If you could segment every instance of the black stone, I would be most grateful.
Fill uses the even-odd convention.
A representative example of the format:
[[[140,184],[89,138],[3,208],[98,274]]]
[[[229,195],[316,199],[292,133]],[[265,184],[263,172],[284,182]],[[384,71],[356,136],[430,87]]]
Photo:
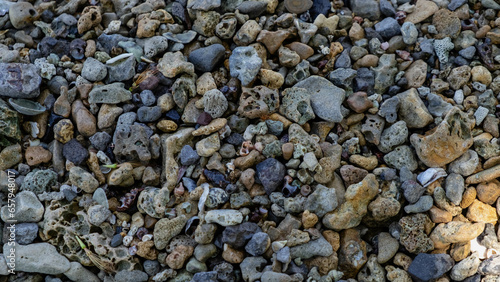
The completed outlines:
[[[87,149],[82,146],[76,139],[72,139],[63,146],[63,155],[66,159],[70,161],[76,165],[80,165],[86,161],[89,155]]]

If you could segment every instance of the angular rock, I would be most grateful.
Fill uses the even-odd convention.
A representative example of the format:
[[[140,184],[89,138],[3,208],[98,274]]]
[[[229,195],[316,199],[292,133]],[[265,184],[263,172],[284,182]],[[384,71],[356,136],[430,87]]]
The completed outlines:
[[[444,119],[436,128],[432,130],[426,135],[413,134],[410,138],[410,142],[415,148],[417,155],[421,161],[429,167],[440,167],[453,161],[466,152],[468,148],[472,146],[473,142],[471,131],[474,123],[469,119],[467,115],[455,107],[447,113]]]
[[[341,111],[341,105],[345,98],[345,91],[342,89],[337,87],[326,79],[318,76],[312,76],[294,85],[296,87],[308,89],[311,94],[311,105],[314,111],[315,115],[327,121],[334,122],[340,122],[343,118]]]

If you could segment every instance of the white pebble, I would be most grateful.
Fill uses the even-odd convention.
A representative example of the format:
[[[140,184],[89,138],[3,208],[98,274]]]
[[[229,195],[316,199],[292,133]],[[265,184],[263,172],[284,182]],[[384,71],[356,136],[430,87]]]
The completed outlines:
[[[460,90],[455,91],[454,97],[453,98],[455,102],[459,105],[461,105],[463,103],[464,99],[464,95],[463,90],[459,89]]]

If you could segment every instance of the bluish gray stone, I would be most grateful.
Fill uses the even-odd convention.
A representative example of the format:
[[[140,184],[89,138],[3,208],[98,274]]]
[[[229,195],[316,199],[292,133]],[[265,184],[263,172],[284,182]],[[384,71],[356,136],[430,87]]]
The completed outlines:
[[[282,182],[286,173],[286,169],[284,165],[279,161],[273,158],[269,158],[264,161],[258,164],[256,167],[257,176],[264,187],[265,191],[269,194],[275,191]]]
[[[415,258],[408,268],[408,272],[412,278],[418,281],[429,281],[440,277],[447,272],[454,266],[454,262],[452,258],[447,254],[433,254],[419,253]]]
[[[345,98],[345,91],[342,89],[332,84],[331,82],[324,78],[319,76],[312,76],[294,85],[296,87],[308,89],[312,93],[311,98],[311,105],[314,111],[315,115],[326,121],[335,122],[340,122],[343,118],[340,107]]]
[[[88,80],[93,82],[102,80],[106,77],[107,73],[107,70],[105,65],[99,61],[91,57],[89,57],[84,61],[83,66],[81,73],[82,77]]]
[[[197,49],[193,51],[189,54],[188,61],[192,63],[196,70],[203,72],[211,72],[219,64],[223,61],[225,53],[225,49],[223,45],[219,44],[214,44],[207,47]]]
[[[375,25],[375,29],[383,38],[387,40],[397,35],[401,34],[401,27],[397,21],[397,20],[391,17],[388,17],[381,21],[376,24]]]
[[[230,73],[232,77],[238,78],[241,82],[243,86],[249,85],[255,78],[259,71],[262,64],[262,61],[253,47],[248,46],[246,47],[238,47],[234,49],[229,59],[229,63]]]
[[[24,98],[26,99],[39,97],[40,92],[40,86],[42,79],[37,72],[37,67],[33,64],[7,63],[0,63],[0,96],[3,96],[15,98]]]
[[[161,111],[161,107],[158,106],[148,107],[143,106],[138,109],[137,113],[137,117],[140,122],[153,122],[157,120],[161,117],[162,113]]]
[[[108,145],[110,144],[111,140],[111,136],[106,132],[98,132],[96,133],[88,139],[94,147],[98,150],[103,151],[105,151]]]
[[[187,145],[186,145],[182,147],[180,154],[180,160],[182,165],[187,166],[194,164],[200,159],[200,157],[197,153],[191,146]]]

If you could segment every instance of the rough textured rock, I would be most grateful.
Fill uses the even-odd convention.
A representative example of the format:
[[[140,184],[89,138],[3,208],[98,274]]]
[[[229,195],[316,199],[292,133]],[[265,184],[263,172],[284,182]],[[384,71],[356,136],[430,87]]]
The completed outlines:
[[[473,143],[471,132],[473,124],[469,119],[465,113],[454,107],[445,117],[443,121],[433,130],[424,135],[413,134],[410,138],[410,140],[415,149],[418,157],[423,163],[430,167],[440,167],[453,161],[466,152]]]

